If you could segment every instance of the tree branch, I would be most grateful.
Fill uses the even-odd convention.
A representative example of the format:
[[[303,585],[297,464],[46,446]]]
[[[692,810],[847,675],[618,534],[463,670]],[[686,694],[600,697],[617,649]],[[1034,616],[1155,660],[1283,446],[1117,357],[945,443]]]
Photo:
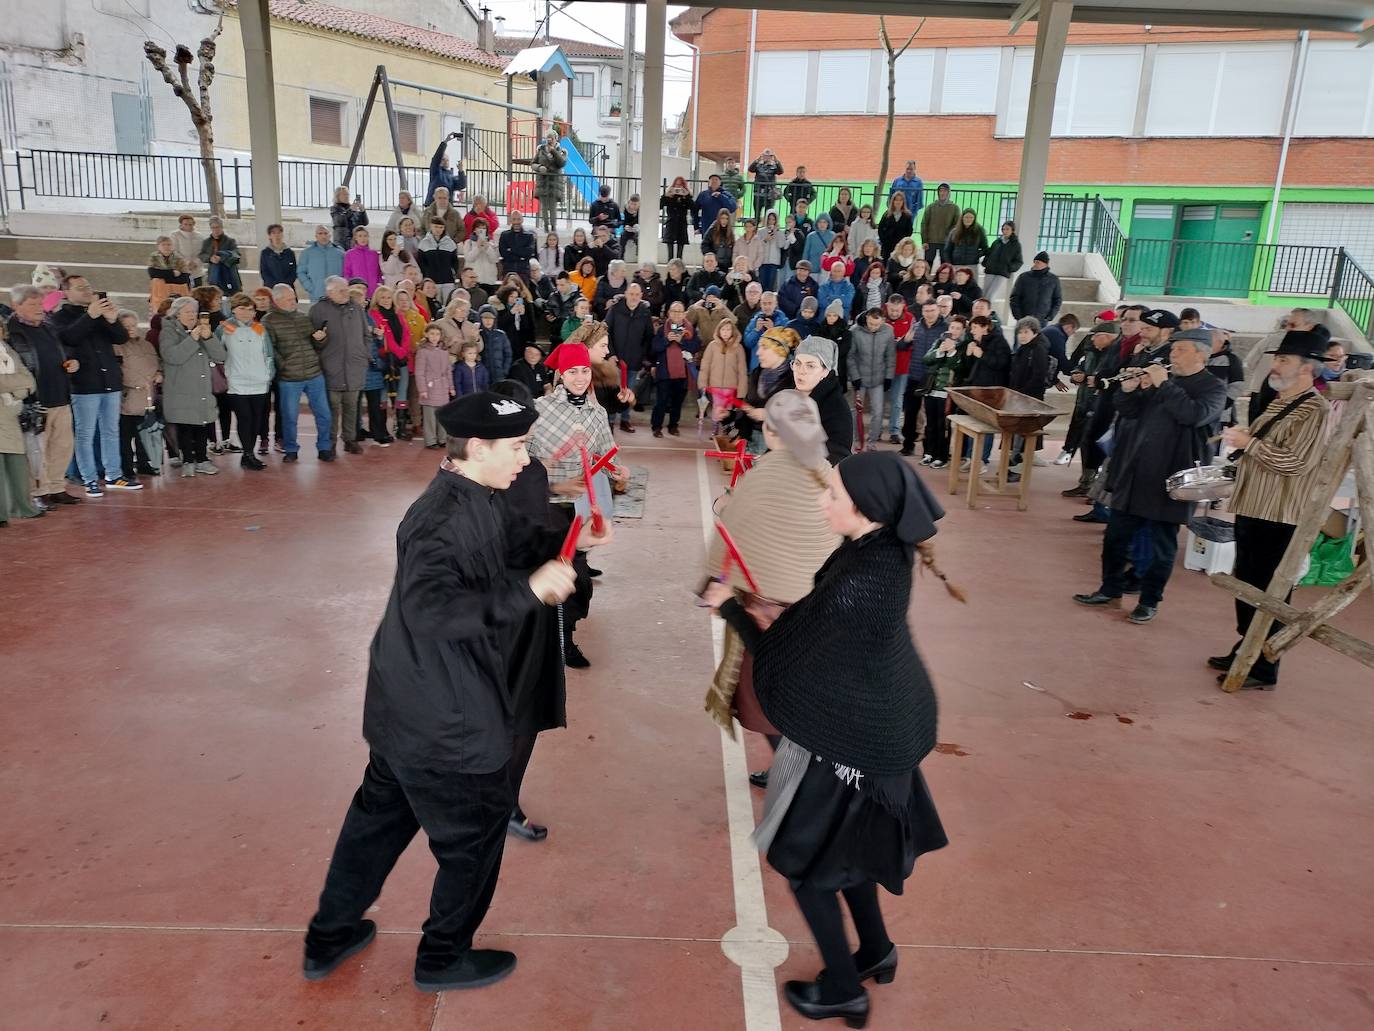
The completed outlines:
[[[911,45],[914,40],[925,24],[926,18],[922,17],[915,29],[904,45],[897,52],[896,56],[901,57]]]

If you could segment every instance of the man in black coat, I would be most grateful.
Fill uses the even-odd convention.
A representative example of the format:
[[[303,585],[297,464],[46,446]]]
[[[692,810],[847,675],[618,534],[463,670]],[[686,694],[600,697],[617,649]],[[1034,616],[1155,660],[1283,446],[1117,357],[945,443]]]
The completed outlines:
[[[512,757],[512,707],[506,668],[506,638],[538,605],[563,602],[574,590],[573,567],[556,559],[562,536],[547,526],[508,518],[495,493],[509,488],[529,459],[525,446],[536,414],[531,405],[483,391],[447,404],[437,416],[449,434],[448,455],[426,490],[409,509],[397,532],[397,571],[387,607],[371,645],[363,727],[371,752],[363,780],[342,825],[318,908],[305,937],[304,976],[317,981],[373,941],[376,924],[362,917],[378,896],[389,871],[422,827],[438,863],[429,915],[417,953],[414,984],[423,991],[481,987],[506,977],[516,965],[513,953],[472,948],[472,939],[494,896],[513,799],[509,767]],[[588,530],[578,543],[589,547],[607,541]]]
[[[1157,364],[1145,367],[1137,378],[1123,382],[1114,399],[1120,417],[1135,421],[1127,441],[1118,443],[1109,468],[1108,487],[1111,492],[1111,511],[1103,542],[1101,586],[1093,593],[1073,596],[1082,605],[1119,607],[1133,538],[1141,531],[1148,533],[1153,545],[1153,562],[1136,570],[1142,584],[1139,603],[1127,618],[1138,624],[1154,619],[1177,554],[1179,527],[1188,521],[1192,504],[1170,498],[1165,481],[1172,474],[1208,458],[1207,430],[1218,421],[1226,403],[1226,386],[1206,370],[1210,350],[1210,333],[1190,330],[1176,337],[1170,350],[1171,370]]]
[[[1042,326],[1055,321],[1062,303],[1062,293],[1059,279],[1049,268],[1049,254],[1041,250],[1033,259],[1031,269],[1016,279],[1010,297],[1010,305],[1012,316],[1017,319],[1029,316],[1037,319]]]
[[[534,234],[523,226],[523,215],[518,211],[512,211],[509,217],[508,226],[501,234],[498,241],[498,251],[501,259],[503,276],[515,273],[528,283],[530,275],[530,262],[537,259],[537,244]]]
[[[623,296],[608,307],[606,317],[611,352],[627,365],[631,379],[637,374],[646,359],[652,352],[652,343],[655,332],[650,306],[644,301],[640,284],[632,280],[626,284]],[[626,432],[633,432],[630,409],[626,408],[620,414],[620,428]]]
[[[142,490],[140,482],[123,479],[119,426],[123,386],[121,363],[113,348],[127,340],[127,332],[118,319],[118,308],[103,295],[98,296],[84,277],[70,274],[62,282],[67,301],[49,315],[47,321],[61,342],[67,358],[77,362],[77,371],[71,374],[71,400],[78,469],[88,498],[102,498],[101,471],[105,482],[104,490]]]

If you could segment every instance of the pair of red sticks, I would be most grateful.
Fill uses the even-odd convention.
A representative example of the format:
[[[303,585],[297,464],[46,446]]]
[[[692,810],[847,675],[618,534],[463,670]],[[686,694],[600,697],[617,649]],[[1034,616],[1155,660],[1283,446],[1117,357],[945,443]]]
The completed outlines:
[[[593,459],[584,444],[579,444],[585,486],[589,503],[591,524],[596,535],[601,536],[605,529],[605,517],[597,501],[594,486],[594,475],[598,472],[610,468],[611,461],[618,452],[618,446],[613,445],[606,454]],[[560,560],[568,563],[572,561],[582,525],[581,515],[575,515],[559,554]]]

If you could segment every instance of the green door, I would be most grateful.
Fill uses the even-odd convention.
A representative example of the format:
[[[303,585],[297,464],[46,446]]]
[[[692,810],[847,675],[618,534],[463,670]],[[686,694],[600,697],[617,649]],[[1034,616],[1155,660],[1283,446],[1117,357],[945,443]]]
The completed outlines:
[[[1174,204],[1138,203],[1134,206],[1129,233],[1129,248],[1126,267],[1126,283],[1122,286],[1130,294],[1164,294],[1166,274],[1169,264],[1170,241],[1174,238],[1176,215]]]
[[[1187,205],[1182,208],[1167,293],[1188,296],[1247,296],[1256,253],[1256,239],[1260,222],[1260,209],[1256,207],[1221,207],[1214,205]]]

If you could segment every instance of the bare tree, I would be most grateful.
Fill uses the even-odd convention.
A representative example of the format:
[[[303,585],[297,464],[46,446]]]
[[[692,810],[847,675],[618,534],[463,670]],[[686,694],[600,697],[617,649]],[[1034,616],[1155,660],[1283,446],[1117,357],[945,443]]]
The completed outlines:
[[[888,33],[885,16],[880,16],[880,41],[886,54],[887,74],[887,114],[880,170],[874,189],[875,218],[881,218],[889,167],[891,145],[894,128],[896,100],[895,94],[896,62],[907,50],[923,27],[926,19],[922,17],[911,35],[900,48],[896,49]]]
[[[173,59],[176,71],[169,66],[165,49],[152,40],[145,41],[143,48],[147,59],[187,107],[197,135],[211,213],[222,217],[224,213],[223,194],[214,153],[213,119],[210,90],[215,74],[216,39],[223,30],[222,16],[212,33],[201,41],[193,58],[190,48],[182,44],[176,44]],[[198,62],[195,89],[190,82],[190,70],[194,58]]]

